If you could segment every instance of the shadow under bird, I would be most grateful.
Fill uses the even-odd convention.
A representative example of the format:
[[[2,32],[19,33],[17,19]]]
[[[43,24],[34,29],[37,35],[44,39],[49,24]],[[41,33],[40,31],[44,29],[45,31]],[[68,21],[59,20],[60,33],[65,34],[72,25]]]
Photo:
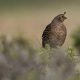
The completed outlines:
[[[54,48],[62,46],[65,41],[67,33],[66,27],[65,27],[64,23],[63,23],[66,18],[67,20],[67,17],[65,17],[66,12],[62,13],[64,14],[60,14],[55,17],[54,18],[51,23],[47,25],[47,26],[43,32],[42,37],[42,45],[45,49],[46,45],[48,45],[52,48]]]

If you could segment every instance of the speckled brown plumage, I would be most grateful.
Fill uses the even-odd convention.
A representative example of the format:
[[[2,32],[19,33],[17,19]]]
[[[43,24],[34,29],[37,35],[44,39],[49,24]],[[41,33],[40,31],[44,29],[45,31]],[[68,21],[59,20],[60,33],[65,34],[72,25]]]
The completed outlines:
[[[43,32],[42,37],[42,46],[45,47],[47,43],[51,48],[54,48],[58,46],[62,46],[66,38],[67,32],[65,25],[63,23],[66,18],[64,15],[65,15],[66,12],[64,12],[64,14],[60,14],[53,19],[52,22],[48,25],[47,26]]]

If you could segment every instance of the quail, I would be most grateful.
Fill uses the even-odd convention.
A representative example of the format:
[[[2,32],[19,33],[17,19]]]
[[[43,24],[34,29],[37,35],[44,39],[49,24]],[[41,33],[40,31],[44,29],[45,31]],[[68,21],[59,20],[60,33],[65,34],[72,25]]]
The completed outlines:
[[[65,19],[67,19],[66,15],[65,17],[66,12],[62,13],[64,14],[60,14],[55,17],[54,18],[50,24],[48,24],[43,32],[42,37],[42,46],[45,48],[47,44],[52,48],[54,48],[62,46],[65,41],[67,33],[66,27],[65,27],[64,23],[63,23]]]

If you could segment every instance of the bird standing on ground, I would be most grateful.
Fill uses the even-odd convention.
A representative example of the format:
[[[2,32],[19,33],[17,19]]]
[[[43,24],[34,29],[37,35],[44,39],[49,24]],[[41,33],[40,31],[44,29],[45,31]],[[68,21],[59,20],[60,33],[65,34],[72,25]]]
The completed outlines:
[[[47,26],[43,32],[42,37],[42,45],[45,49],[46,45],[47,43],[51,48],[55,48],[59,46],[62,46],[66,38],[67,32],[65,25],[63,23],[65,19],[67,19],[65,16],[66,12],[63,13],[65,14],[60,14],[53,19],[51,23],[47,25]]]

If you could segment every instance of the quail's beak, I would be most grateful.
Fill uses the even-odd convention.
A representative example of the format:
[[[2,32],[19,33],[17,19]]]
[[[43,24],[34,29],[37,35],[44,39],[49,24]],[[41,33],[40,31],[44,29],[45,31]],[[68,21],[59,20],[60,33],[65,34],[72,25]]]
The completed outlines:
[[[64,19],[66,19],[68,18],[64,16]]]

